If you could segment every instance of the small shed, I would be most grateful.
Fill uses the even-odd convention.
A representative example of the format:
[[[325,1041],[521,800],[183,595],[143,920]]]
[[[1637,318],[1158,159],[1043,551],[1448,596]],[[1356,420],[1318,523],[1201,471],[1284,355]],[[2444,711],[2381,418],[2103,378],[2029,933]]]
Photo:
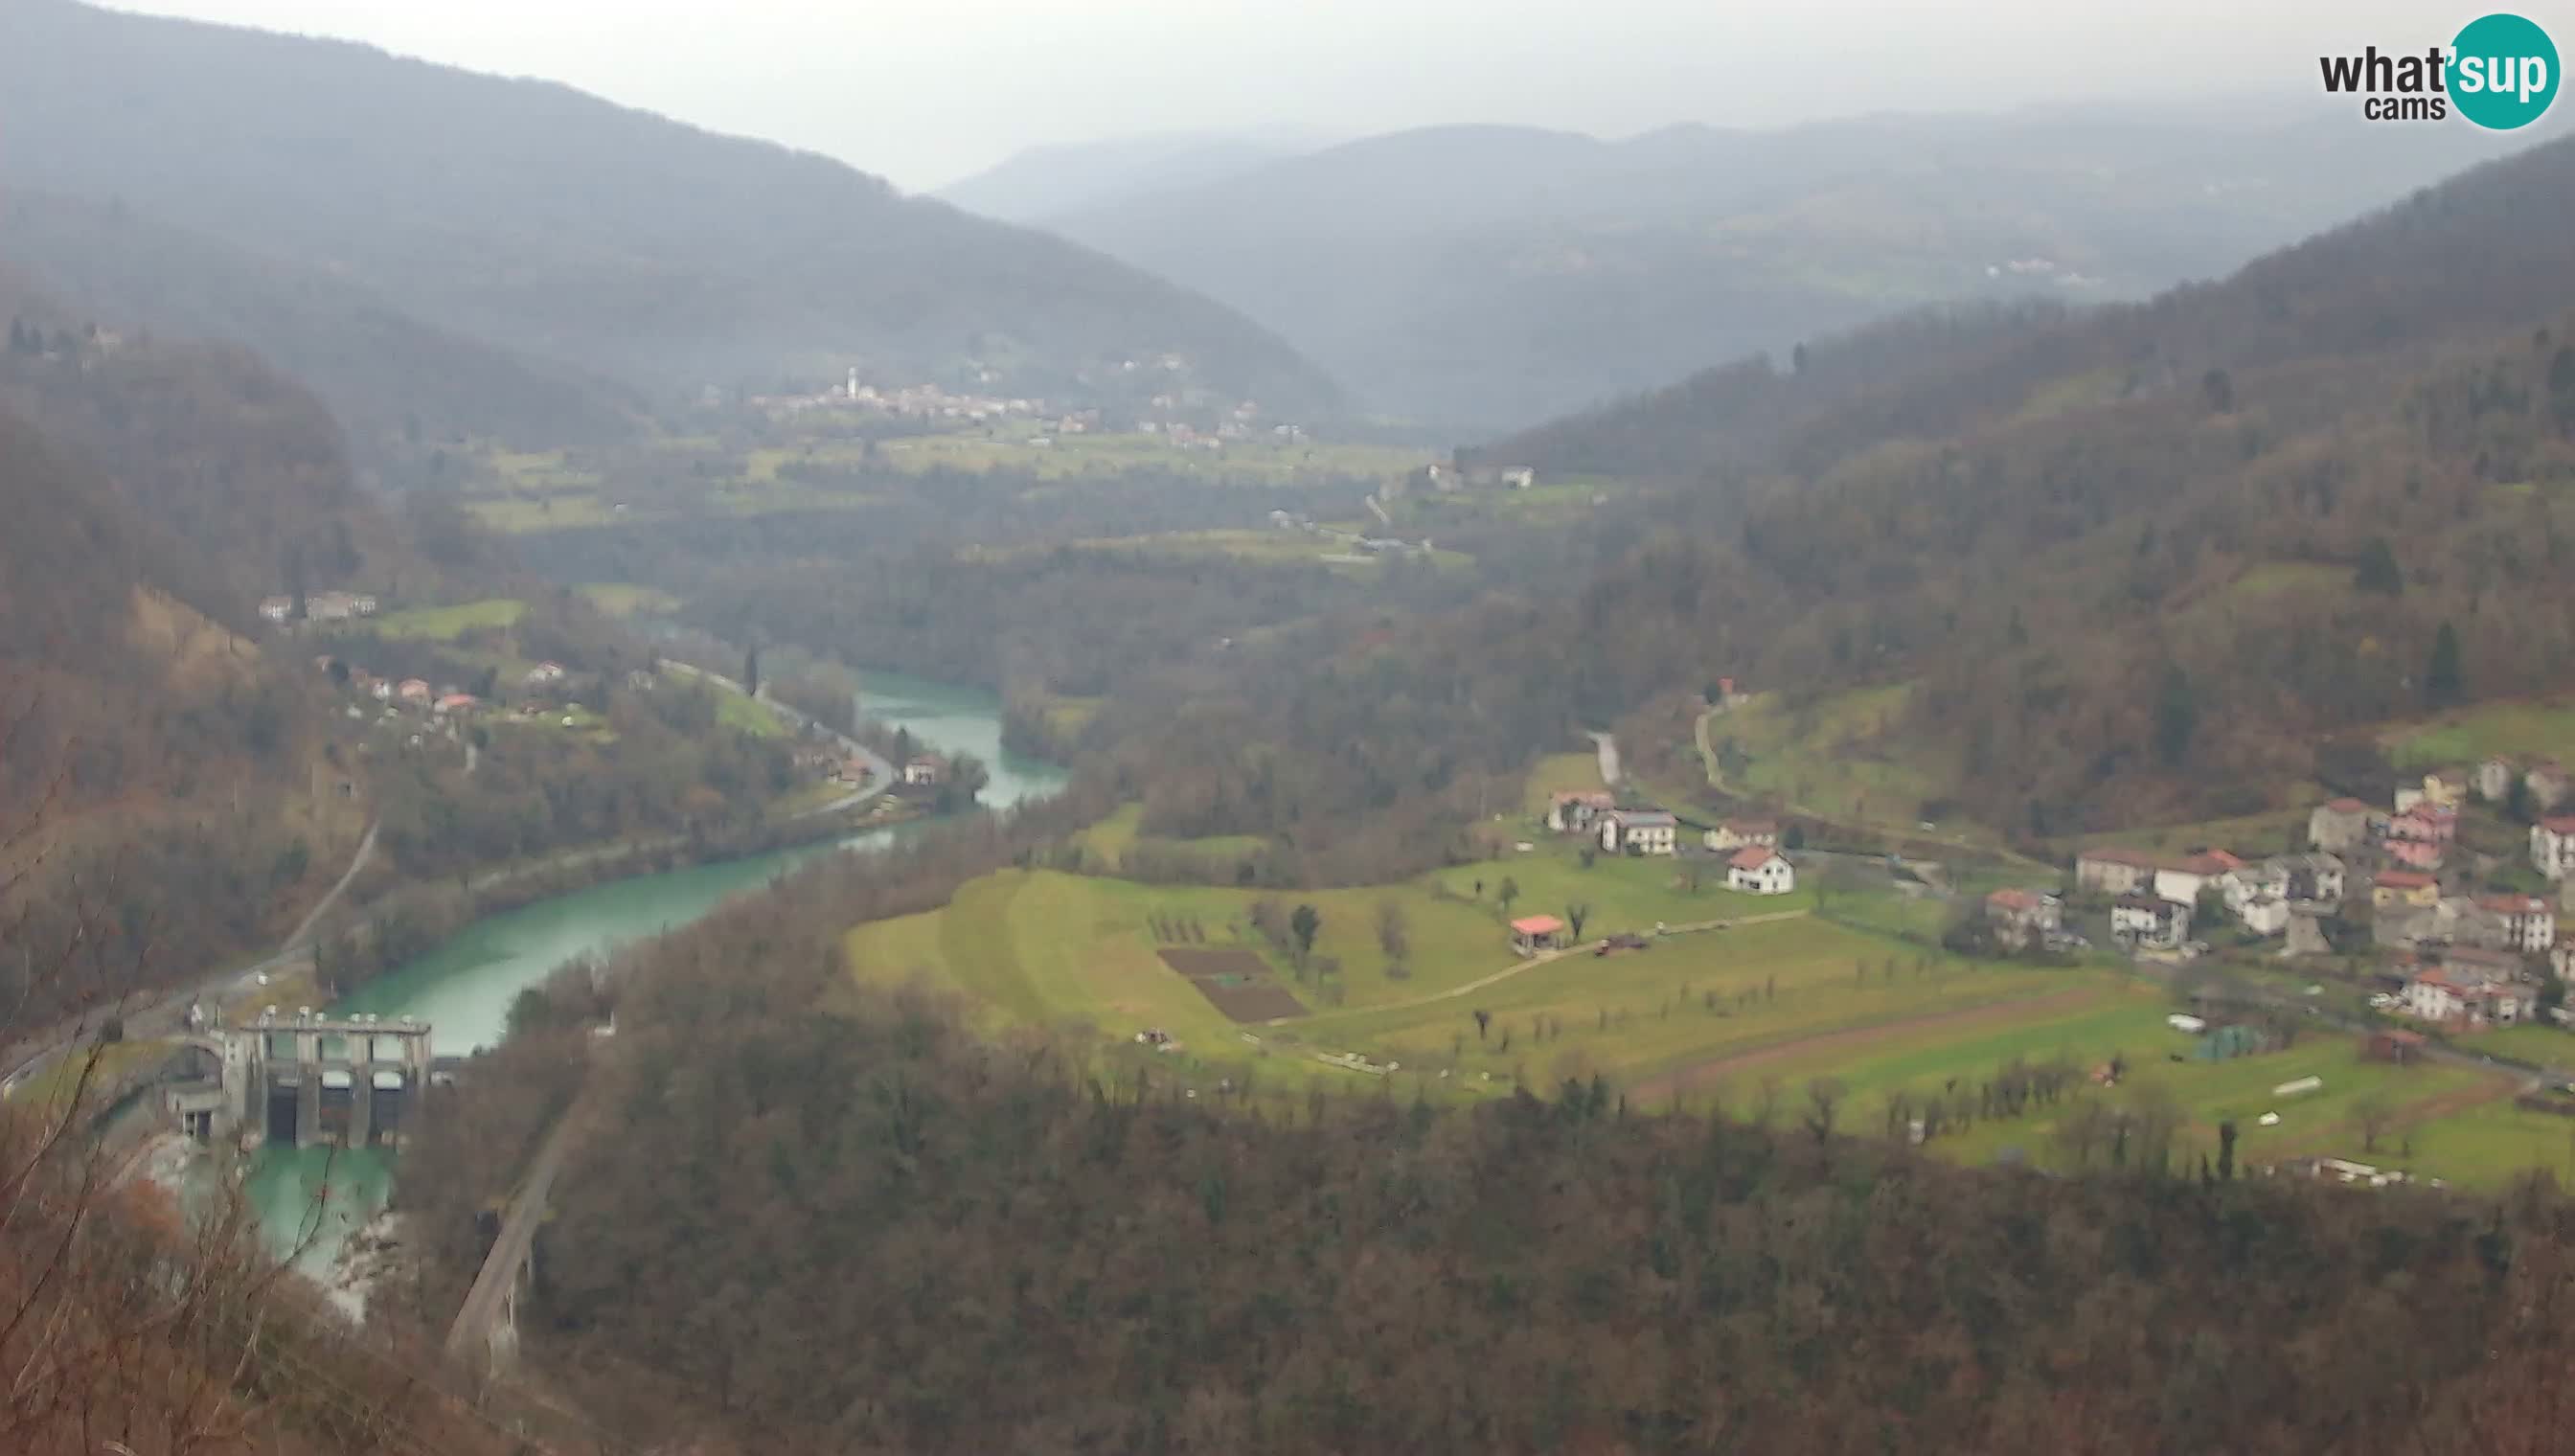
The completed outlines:
[[[2365,1059],[2400,1064],[2411,1064],[2422,1055],[2427,1039],[2421,1032],[2391,1028],[2372,1031],[2364,1044]]]
[[[2212,1061],[2225,1060],[2260,1052],[2266,1049],[2267,1039],[2262,1031],[2249,1024],[2233,1023],[2217,1027],[2200,1040],[2194,1051],[2197,1059]]]
[[[1522,955],[1533,955],[1542,950],[1560,948],[1563,942],[1564,926],[1562,921],[1553,916],[1537,915],[1515,919],[1509,922],[1513,948]]]

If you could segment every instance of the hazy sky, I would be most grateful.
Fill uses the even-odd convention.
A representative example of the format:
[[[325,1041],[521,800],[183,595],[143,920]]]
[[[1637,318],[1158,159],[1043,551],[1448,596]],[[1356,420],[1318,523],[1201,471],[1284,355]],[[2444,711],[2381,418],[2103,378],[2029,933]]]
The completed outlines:
[[[2320,104],[2315,58],[2321,51],[2414,48],[2445,39],[2486,7],[2405,0],[121,0],[126,8],[367,41],[391,51],[486,71],[546,77],[717,130],[755,135],[831,154],[917,190],[943,185],[1031,144],[1145,133],[1291,124],[1346,135],[1454,121],[1520,122],[1619,136],[1679,121],[1756,126],[1883,110],[2007,109],[2024,103],[2113,97],[2188,105],[2215,92]],[[2575,3],[2522,4],[2566,43]]]

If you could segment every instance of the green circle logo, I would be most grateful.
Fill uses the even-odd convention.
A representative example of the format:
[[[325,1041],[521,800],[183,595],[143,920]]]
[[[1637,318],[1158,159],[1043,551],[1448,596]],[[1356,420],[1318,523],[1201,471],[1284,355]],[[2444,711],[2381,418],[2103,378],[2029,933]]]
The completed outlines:
[[[2474,20],[2456,35],[2445,81],[2454,106],[2472,123],[2489,130],[2510,130],[2528,125],[2546,112],[2558,87],[2558,51],[2545,31],[2533,21],[2516,14],[2496,13]]]

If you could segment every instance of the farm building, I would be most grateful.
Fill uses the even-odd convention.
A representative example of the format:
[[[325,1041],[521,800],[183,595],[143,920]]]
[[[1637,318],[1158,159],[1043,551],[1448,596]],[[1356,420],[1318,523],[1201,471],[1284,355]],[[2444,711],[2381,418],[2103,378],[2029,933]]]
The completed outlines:
[[[2158,864],[2156,857],[2143,851],[2114,847],[2105,847],[2081,852],[2075,862],[2076,883],[2080,889],[2115,895],[2124,894],[2150,887]]]
[[[2142,948],[2176,949],[2188,938],[2191,911],[2188,905],[2143,893],[2121,894],[2112,904],[2111,924],[2113,936]]]
[[[2061,902],[2056,895],[2027,888],[2010,887],[1992,891],[1985,898],[1986,919],[1997,942],[2011,948],[2021,948],[2061,928]]]
[[[1676,852],[1677,818],[1667,811],[1651,808],[1614,809],[1598,817],[1600,845],[1604,850],[1639,855],[1669,855]]]
[[[1760,894],[1778,894],[1793,891],[1795,879],[1793,865],[1775,849],[1757,845],[1739,849],[1728,860],[1728,885],[1739,891]]]
[[[1509,922],[1513,948],[1522,955],[1533,955],[1543,950],[1561,948],[1565,927],[1561,920],[1549,915],[1536,915],[1515,919]]]
[[[1583,833],[1590,831],[1597,815],[1614,807],[1615,797],[1605,790],[1567,790],[1554,792],[1546,818],[1547,828],[1559,832]]]

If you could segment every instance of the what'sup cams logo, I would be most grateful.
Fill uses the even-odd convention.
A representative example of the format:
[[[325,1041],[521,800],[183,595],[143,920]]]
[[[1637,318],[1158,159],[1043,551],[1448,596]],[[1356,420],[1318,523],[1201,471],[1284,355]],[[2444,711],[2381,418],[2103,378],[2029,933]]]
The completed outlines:
[[[2363,118],[2373,121],[2443,121],[2454,112],[2482,129],[2511,130],[2533,123],[2548,110],[2559,84],[2559,56],[2553,41],[2538,24],[2520,15],[2499,12],[2471,21],[2446,47],[2435,45],[2416,51],[2382,53],[2374,44],[2360,55],[2319,57],[2325,92],[2361,96]]]

